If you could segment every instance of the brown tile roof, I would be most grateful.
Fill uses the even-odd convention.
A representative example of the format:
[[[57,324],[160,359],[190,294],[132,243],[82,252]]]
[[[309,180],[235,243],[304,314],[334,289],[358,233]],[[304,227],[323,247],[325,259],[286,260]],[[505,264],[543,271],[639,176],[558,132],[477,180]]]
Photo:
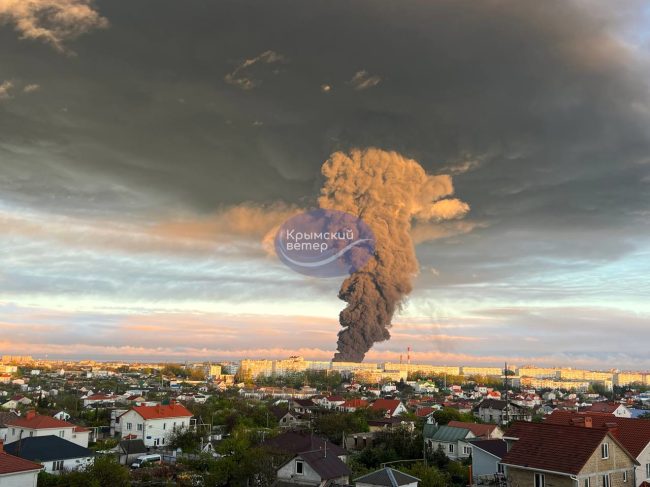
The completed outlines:
[[[76,428],[74,424],[48,416],[35,414],[32,410],[24,416],[6,419],[4,424],[29,429],[67,428]]]
[[[345,477],[350,475],[350,471],[346,464],[336,455],[325,451],[312,451],[301,453],[299,456],[303,458],[318,474],[322,479],[326,480],[335,479],[341,477]]]
[[[608,413],[613,413],[617,408],[622,405],[618,403],[608,403],[604,402],[602,403],[594,403],[589,407],[585,408],[585,411],[593,412]]]
[[[650,421],[641,419],[623,418],[616,417],[607,413],[579,413],[571,411],[560,411],[556,410],[550,415],[545,418],[545,423],[552,424],[573,425],[577,427],[583,427],[585,418],[591,418],[592,428],[607,429],[607,423],[617,426],[616,430],[612,431],[613,436],[617,438],[620,442],[634,457],[638,457],[643,450],[650,442]],[[575,424],[576,420],[583,422],[577,425]]]
[[[20,458],[2,451],[0,451],[0,475],[22,472],[33,470],[40,470],[43,468],[41,464]]]
[[[327,450],[328,455],[330,451],[334,456],[340,456],[346,454],[345,450],[339,446],[332,443],[321,437],[307,433],[293,432],[287,432],[266,440],[262,445],[270,450],[290,454],[301,454],[308,451]]]
[[[157,419],[183,417],[191,417],[192,413],[181,404],[176,403],[176,404],[150,406],[135,406],[131,408],[145,419]]]
[[[505,433],[506,437],[518,438],[513,444],[512,448],[502,459],[502,463],[510,465],[576,475],[582,470],[586,463],[605,438],[609,437],[614,443],[618,443],[623,451],[628,452],[606,429],[582,428],[570,426],[540,423],[533,423],[517,422]],[[632,461],[636,462],[630,454]]]
[[[458,421],[449,421],[448,426],[468,429],[477,437],[483,437],[488,438],[496,429],[498,425],[490,424],[484,424],[470,423]]]
[[[393,399],[378,399],[372,404],[371,408],[372,410],[381,411],[388,411],[392,415],[399,405],[401,401],[396,399],[392,400]]]

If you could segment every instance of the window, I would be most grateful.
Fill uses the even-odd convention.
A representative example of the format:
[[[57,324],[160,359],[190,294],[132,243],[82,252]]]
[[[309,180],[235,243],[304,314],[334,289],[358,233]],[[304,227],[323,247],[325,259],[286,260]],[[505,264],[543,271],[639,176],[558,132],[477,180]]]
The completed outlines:
[[[610,478],[609,474],[607,474],[602,476],[602,483],[603,487],[610,487]]]
[[[591,483],[590,485],[590,480],[591,479],[587,478],[584,480],[584,484],[583,487],[590,487]]]
[[[497,473],[502,474],[506,473],[505,472],[504,465],[500,463],[498,463],[497,466]]]
[[[63,470],[63,460],[59,460],[61,461],[54,461],[53,463],[52,470],[55,471],[59,471]]]
[[[544,474],[539,473],[535,473],[534,476],[534,487],[545,487],[545,478]]]
[[[167,429],[166,428],[166,423],[163,423],[163,430]]]
[[[66,431],[62,430],[60,431],[59,432],[59,437],[64,438],[65,434],[65,432]]]
[[[628,473],[629,472],[625,471],[623,473],[623,481],[625,484],[628,480]]]
[[[296,461],[296,473],[302,475],[304,474],[303,467],[303,462],[301,461]]]
[[[463,449],[463,453],[466,455],[470,455],[471,453],[471,447],[467,446],[464,446]]]
[[[609,444],[607,443],[603,443],[601,446],[601,453],[602,459],[606,459],[609,458]]]
[[[650,463],[647,463],[645,467],[646,474],[646,478],[650,478]]]
[[[143,430],[143,426],[140,422],[138,425],[137,423],[137,429],[138,431],[142,431]]]
[[[35,432],[31,431],[30,432],[29,436],[32,437],[33,437],[34,433]]]
[[[127,423],[127,430],[130,430],[128,431],[132,430],[132,423]]]
[[[454,444],[449,444],[448,447],[448,451],[451,453],[455,452],[454,451]]]

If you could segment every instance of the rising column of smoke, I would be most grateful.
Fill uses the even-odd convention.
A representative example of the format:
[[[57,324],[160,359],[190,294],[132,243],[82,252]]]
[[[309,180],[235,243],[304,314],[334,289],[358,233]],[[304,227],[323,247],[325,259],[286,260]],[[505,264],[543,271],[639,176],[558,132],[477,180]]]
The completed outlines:
[[[454,192],[451,177],[447,175],[427,175],[418,162],[406,158],[395,152],[369,148],[364,150],[354,149],[350,153],[336,152],[322,165],[322,173],[326,178],[319,200],[320,208],[344,211],[360,217],[374,232],[376,243],[375,255],[363,268],[349,276],[343,283],[339,292],[339,298],[349,303],[340,314],[340,323],[343,328],[338,335],[338,345],[334,360],[360,362],[373,344],[390,338],[389,330],[394,313],[412,289],[412,279],[419,269],[410,232],[413,219],[425,221],[459,218],[469,210],[469,205],[457,199],[443,199]]]

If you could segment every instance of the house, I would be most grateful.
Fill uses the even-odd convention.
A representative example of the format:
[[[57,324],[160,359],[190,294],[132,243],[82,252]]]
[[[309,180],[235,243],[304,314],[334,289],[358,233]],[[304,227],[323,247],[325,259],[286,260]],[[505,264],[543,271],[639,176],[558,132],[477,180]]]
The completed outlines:
[[[7,433],[8,427],[5,421],[13,419],[19,416],[13,412],[0,412],[0,441],[7,443]]]
[[[581,409],[581,412],[596,413],[604,413],[609,414],[618,418],[631,418],[632,414],[629,408],[628,408],[622,404],[618,403],[600,402],[602,403],[595,403],[588,407]]]
[[[500,461],[507,451],[507,445],[505,441],[500,439],[476,439],[470,441],[472,464],[472,470],[473,480],[480,485],[495,482],[504,474],[504,468]]]
[[[84,468],[93,462],[95,453],[89,449],[54,435],[30,437],[25,438],[20,441],[5,445],[5,450],[9,453],[26,460],[37,462],[43,465],[45,472],[52,473],[58,473],[64,470],[76,470]]]
[[[84,408],[92,407],[97,406],[114,406],[117,400],[121,399],[121,397],[116,395],[108,394],[94,394],[82,398]]]
[[[407,409],[401,401],[397,399],[377,399],[371,404],[371,409],[375,411],[381,411],[385,413],[386,417],[396,417],[403,413],[407,413]]]
[[[556,411],[545,418],[544,423],[566,425],[572,425],[578,427],[585,427],[609,429],[612,433],[639,463],[635,470],[636,486],[639,487],[643,481],[650,481],[650,421],[627,418],[618,418],[606,413],[579,413],[568,411]]]
[[[68,421],[71,417],[68,413],[64,411],[61,411],[53,415],[54,418],[60,420],[64,421]]]
[[[485,422],[494,423],[500,425],[504,425],[513,421],[532,421],[532,416],[530,411],[523,407],[504,401],[506,400],[484,399],[478,406],[475,411],[475,416]]]
[[[337,410],[344,412],[354,412],[359,409],[363,409],[367,408],[370,404],[365,399],[352,399],[345,401],[342,405],[338,406]]]
[[[347,459],[347,454],[345,450],[339,446],[321,437],[312,434],[300,432],[289,431],[268,439],[261,444],[267,451],[284,455],[296,455],[304,452],[323,451],[327,451],[329,456],[331,454],[345,462]]]
[[[271,412],[276,419],[280,427],[293,427],[303,423],[301,415],[297,413],[292,412],[283,407],[275,407],[271,408]]]
[[[498,438],[503,438],[503,430],[498,425],[490,424],[486,424],[470,423],[452,420],[446,425],[448,426],[468,429],[473,433],[476,438],[483,438],[487,439]]]
[[[12,455],[5,451],[3,443],[0,440],[0,487],[37,487],[38,474],[43,468],[41,464],[34,462]]]
[[[338,396],[331,396],[320,399],[320,403],[321,407],[328,409],[335,409],[345,403],[345,398]]]
[[[432,428],[429,433],[425,428],[424,438],[427,446],[432,452],[440,449],[445,453],[447,457],[453,460],[457,460],[467,458],[471,455],[471,446],[468,440],[476,437],[469,429],[443,425],[436,428]]]
[[[293,399],[290,403],[290,409],[300,414],[307,414],[312,412],[317,406],[311,399]]]
[[[348,467],[336,454],[327,452],[325,448],[324,450],[308,451],[298,454],[279,468],[277,472],[277,477],[278,481],[275,485],[294,485],[319,487],[319,486],[336,484],[343,485],[347,485],[349,480],[350,471]]]
[[[7,427],[7,445],[19,440],[31,437],[37,437],[55,435],[85,448],[88,446],[90,430],[46,415],[39,415],[33,410],[27,412],[24,417],[17,416],[4,421]]]
[[[508,451],[501,459],[509,485],[544,487],[551,485],[561,487],[566,486],[615,487],[633,484],[635,467],[639,464],[635,459],[613,434],[609,429],[538,423],[517,422],[504,433]]]
[[[420,479],[391,468],[389,466],[358,478],[354,480],[356,487],[418,487]]]
[[[144,406],[135,406],[117,418],[115,428],[123,438],[129,435],[136,439],[142,439],[147,447],[157,447],[164,446],[169,434],[179,428],[189,428],[192,413],[182,405],[177,403],[166,405]]]

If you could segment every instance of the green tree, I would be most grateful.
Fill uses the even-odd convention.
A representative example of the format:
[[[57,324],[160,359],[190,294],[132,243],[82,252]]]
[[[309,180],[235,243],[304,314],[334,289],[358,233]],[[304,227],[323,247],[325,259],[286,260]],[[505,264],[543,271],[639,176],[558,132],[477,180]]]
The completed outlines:
[[[421,463],[417,463],[407,467],[399,467],[399,470],[407,474],[411,475],[420,479],[419,487],[447,487],[452,483],[449,475],[435,467],[428,467]]]

